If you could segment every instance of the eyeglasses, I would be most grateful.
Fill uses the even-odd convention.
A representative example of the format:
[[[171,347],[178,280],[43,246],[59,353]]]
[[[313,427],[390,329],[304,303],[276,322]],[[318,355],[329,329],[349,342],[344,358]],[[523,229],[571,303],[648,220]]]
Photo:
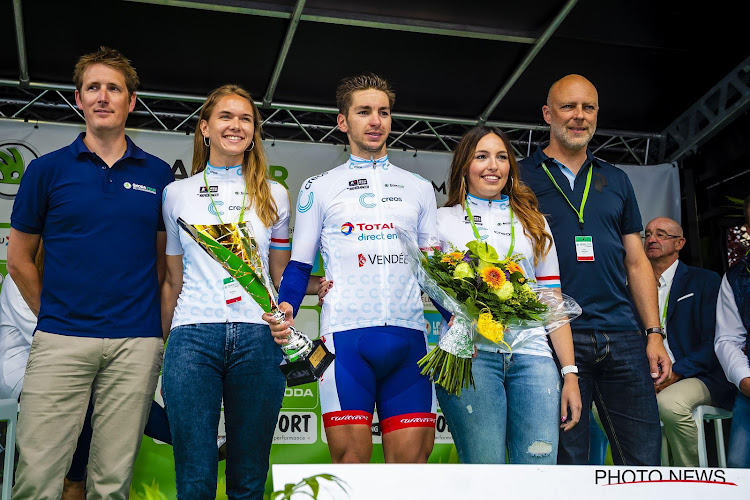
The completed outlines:
[[[683,238],[683,236],[669,234],[662,230],[658,230],[654,232],[649,231],[645,231],[641,237],[644,241],[653,235],[656,239],[661,241],[670,239],[679,238]]]

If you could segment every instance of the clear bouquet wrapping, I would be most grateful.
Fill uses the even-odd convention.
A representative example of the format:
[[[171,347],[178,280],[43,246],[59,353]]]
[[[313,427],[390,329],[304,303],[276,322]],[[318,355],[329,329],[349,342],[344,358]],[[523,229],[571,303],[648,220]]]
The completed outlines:
[[[435,302],[454,316],[451,326],[441,334],[438,346],[419,361],[423,374],[452,393],[460,395],[461,389],[474,384],[471,366],[475,343],[489,343],[502,352],[511,352],[565,325],[581,314],[581,308],[573,298],[561,293],[559,289],[536,286],[532,267],[522,255],[513,255],[501,260],[494,248],[485,242],[475,241],[468,243],[466,250],[457,250],[446,245],[430,254],[422,251],[408,232],[395,228],[405,252],[409,255],[411,268],[422,290]]]

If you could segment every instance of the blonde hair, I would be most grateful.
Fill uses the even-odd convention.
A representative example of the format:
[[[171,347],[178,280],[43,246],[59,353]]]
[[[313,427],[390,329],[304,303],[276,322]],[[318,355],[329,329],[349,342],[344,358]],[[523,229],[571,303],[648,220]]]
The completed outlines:
[[[73,77],[74,85],[79,92],[82,90],[83,80],[86,69],[95,64],[103,64],[110,67],[115,70],[119,71],[123,76],[130,97],[135,92],[139,84],[139,79],[135,69],[131,64],[130,60],[125,57],[118,51],[107,47],[101,46],[98,51],[81,56],[74,67]]]
[[[553,240],[550,234],[546,231],[544,216],[539,212],[537,199],[531,189],[520,181],[518,164],[510,142],[506,135],[498,128],[485,126],[475,126],[464,134],[455,149],[450,168],[448,199],[445,206],[463,205],[468,192],[467,179],[469,168],[474,156],[478,142],[485,136],[493,133],[502,139],[507,151],[510,167],[508,179],[501,192],[508,196],[510,205],[524,228],[524,234],[531,239],[534,252],[534,264],[537,265],[539,257],[545,257],[551,248]]]
[[[227,96],[235,95],[245,99],[250,103],[253,113],[254,133],[253,137],[254,147],[249,151],[245,151],[241,168],[246,186],[246,191],[259,218],[266,227],[270,227],[278,221],[278,208],[272,196],[268,181],[270,180],[267,168],[267,160],[262,143],[260,114],[249,92],[237,85],[229,84],[213,90],[208,96],[202,108],[196,128],[194,140],[192,168],[191,176],[201,172],[206,168],[210,154],[210,146],[206,146],[200,127],[202,121],[208,121],[220,99]]]

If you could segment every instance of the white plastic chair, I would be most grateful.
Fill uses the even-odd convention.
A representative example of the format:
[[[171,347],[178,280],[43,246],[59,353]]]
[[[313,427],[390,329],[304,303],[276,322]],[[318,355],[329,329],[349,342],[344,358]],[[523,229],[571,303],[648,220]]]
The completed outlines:
[[[0,421],[8,421],[6,434],[4,466],[1,499],[4,500],[10,500],[13,483],[13,473],[15,453],[16,433],[17,416],[19,409],[19,402],[15,399],[0,399]]]
[[[698,444],[699,466],[704,467],[708,466],[707,454],[704,429],[704,420],[714,420],[715,436],[717,450],[718,462],[720,468],[727,468],[723,430],[721,420],[732,417],[732,412],[724,409],[706,405],[700,405],[694,409],[692,415],[698,430]]]

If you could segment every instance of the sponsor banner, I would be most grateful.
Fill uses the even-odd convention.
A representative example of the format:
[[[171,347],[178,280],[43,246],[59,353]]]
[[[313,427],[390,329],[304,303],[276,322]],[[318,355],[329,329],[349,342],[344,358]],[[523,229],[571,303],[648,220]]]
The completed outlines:
[[[273,444],[312,444],[318,442],[318,414],[311,412],[299,412],[281,411],[278,417],[277,425],[274,433],[273,440]]]
[[[605,498],[609,500],[662,500],[666,498],[720,498],[724,500],[746,499],[750,484],[750,469],[694,469],[682,468],[567,466],[431,464],[364,464],[353,467],[340,464],[301,464],[297,465],[274,465],[272,469],[274,489],[279,491],[286,484],[296,484],[304,478],[319,474],[333,474],[346,484],[346,492],[329,481],[321,480],[318,499],[337,499],[378,500],[384,498],[428,498],[432,500],[449,500],[469,498],[521,498],[528,500],[575,497],[580,498]]]

